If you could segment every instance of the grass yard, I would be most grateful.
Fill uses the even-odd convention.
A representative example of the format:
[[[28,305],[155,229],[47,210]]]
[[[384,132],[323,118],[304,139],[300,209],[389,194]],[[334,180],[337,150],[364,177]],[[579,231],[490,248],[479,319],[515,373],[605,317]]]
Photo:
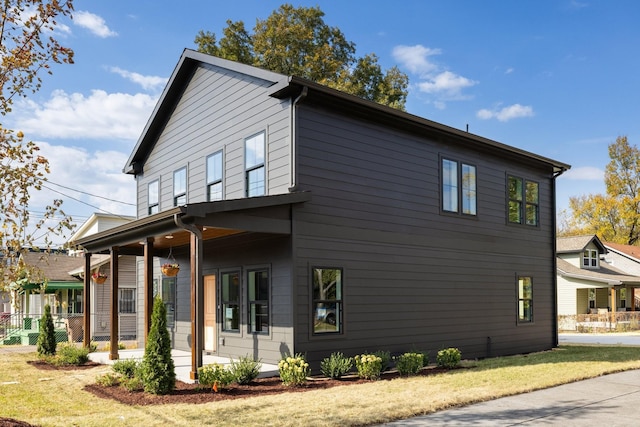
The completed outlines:
[[[291,393],[195,405],[175,404],[167,405],[129,406],[99,398],[81,389],[85,384],[94,383],[97,375],[111,370],[106,366],[68,371],[42,371],[26,363],[36,358],[35,354],[3,354],[0,364],[0,417],[14,418],[41,426],[168,426],[172,425],[219,426],[340,426],[376,424],[433,412],[444,409],[534,390],[629,369],[640,369],[640,347],[609,347],[572,345],[545,352],[477,361],[463,361],[463,368],[427,377],[414,377],[335,387],[330,389],[296,393]]]

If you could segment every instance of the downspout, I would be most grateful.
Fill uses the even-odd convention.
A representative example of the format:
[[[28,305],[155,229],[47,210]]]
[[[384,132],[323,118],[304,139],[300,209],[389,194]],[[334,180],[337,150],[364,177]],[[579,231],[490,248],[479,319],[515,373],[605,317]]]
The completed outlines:
[[[296,147],[297,143],[296,136],[296,108],[297,104],[305,99],[308,93],[308,87],[304,86],[301,92],[291,104],[290,125],[290,181],[289,192],[293,192],[297,190],[297,151]]]
[[[190,292],[191,296],[191,365],[190,378],[196,381],[198,374],[198,368],[203,367],[204,335],[203,321],[204,305],[204,301],[203,297],[204,289],[204,285],[202,273],[202,261],[203,257],[202,250],[202,231],[196,226],[192,224],[186,224],[181,220],[181,215],[176,213],[174,216],[174,223],[179,227],[190,232],[191,234],[190,244],[191,286]]]
[[[557,264],[557,242],[556,233],[557,225],[556,212],[557,208],[556,195],[556,179],[567,170],[561,167],[558,171],[553,173],[552,178],[552,193],[553,195],[552,204],[554,215],[552,215],[552,230],[553,266],[552,281],[553,295],[552,308],[553,306],[552,315],[552,328],[554,333],[553,346],[555,348],[559,346],[558,329],[558,302],[557,291],[558,293],[557,280],[558,271]]]

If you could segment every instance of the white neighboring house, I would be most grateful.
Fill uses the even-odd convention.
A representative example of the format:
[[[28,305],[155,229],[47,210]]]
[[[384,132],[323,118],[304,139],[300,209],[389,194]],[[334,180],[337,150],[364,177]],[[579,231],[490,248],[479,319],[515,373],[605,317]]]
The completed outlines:
[[[582,236],[563,237],[557,239],[557,286],[558,316],[564,316],[610,312],[629,311],[634,309],[633,298],[635,288],[640,286],[640,277],[605,261],[611,256],[607,248],[596,235],[592,235]],[[617,263],[622,265],[622,260]]]
[[[138,331],[138,324],[137,313],[143,311],[140,309],[142,300],[139,296],[136,285],[136,256],[120,255],[118,265],[119,286],[118,290],[119,332],[120,340],[132,340],[137,339]],[[110,325],[111,290],[109,255],[92,255],[91,260],[91,270],[92,274],[99,272],[107,275],[106,281],[98,285],[95,280],[91,281],[91,338],[98,341],[109,339]],[[85,223],[81,225],[69,240],[71,244],[81,238],[98,233],[126,224],[135,219],[135,217],[98,213],[93,213]],[[74,275],[84,276],[84,265],[82,260],[79,269],[69,272]]]
[[[608,242],[603,242],[608,251],[605,257],[605,261],[610,265],[628,274],[640,276],[640,247],[632,245],[628,245]],[[634,287],[634,293],[629,300],[627,305],[631,304],[631,306],[636,311],[640,310],[640,291],[637,291]]]

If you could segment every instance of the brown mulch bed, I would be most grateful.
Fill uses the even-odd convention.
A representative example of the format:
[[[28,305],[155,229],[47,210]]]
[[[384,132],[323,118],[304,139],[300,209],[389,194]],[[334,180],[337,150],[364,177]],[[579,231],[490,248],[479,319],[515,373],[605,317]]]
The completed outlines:
[[[62,365],[58,366],[48,363],[43,360],[31,360],[26,362],[27,363],[41,370],[80,370],[93,368],[97,366],[101,366],[101,364],[96,362],[89,361],[82,365]]]
[[[127,405],[148,405],[182,403],[196,404],[284,393],[292,393],[326,389],[333,387],[366,383],[371,381],[361,379],[354,375],[351,375],[338,380],[313,377],[302,386],[294,387],[284,386],[279,377],[259,378],[247,385],[232,384],[215,392],[210,389],[202,387],[197,384],[191,384],[176,380],[176,388],[167,395],[155,395],[141,391],[131,392],[120,386],[107,387],[96,384],[90,384],[83,387],[84,390],[104,399],[111,399]],[[90,368],[101,365],[93,362],[78,366],[64,366],[58,367],[38,360],[27,362],[33,366],[44,370],[57,369],[70,370]],[[427,367],[420,371],[418,375],[423,376],[432,375],[447,371],[443,368]],[[383,373],[379,381],[385,381],[400,377],[398,373],[393,371]],[[0,423],[0,427],[5,426]]]

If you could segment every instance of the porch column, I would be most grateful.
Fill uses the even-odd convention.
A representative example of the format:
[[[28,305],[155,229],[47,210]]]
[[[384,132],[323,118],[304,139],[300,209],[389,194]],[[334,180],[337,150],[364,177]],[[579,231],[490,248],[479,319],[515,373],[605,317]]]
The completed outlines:
[[[202,256],[203,246],[200,229],[197,229],[191,232],[190,239],[190,255],[191,277],[191,324],[192,346],[192,366],[190,374],[190,378],[194,380],[197,379],[197,369],[202,366],[203,353],[204,349],[204,330],[203,326],[204,314],[204,303],[203,299],[204,289],[204,281],[202,273]]]
[[[118,260],[119,248],[115,246],[111,248],[110,267],[111,291],[110,335],[110,349],[109,360],[119,360],[118,345],[119,332],[118,313],[118,300],[119,296],[118,285]]]
[[[154,263],[153,252],[153,238],[147,238],[144,247],[144,327],[144,343],[146,347],[148,334],[150,330],[153,305],[153,267]]]
[[[616,303],[616,291],[614,287],[610,287],[610,301],[611,313],[610,317],[611,319],[611,323],[615,323]]]
[[[83,345],[86,349],[90,347],[91,339],[91,253],[85,252],[84,256],[85,258],[84,272],[83,293]]]

